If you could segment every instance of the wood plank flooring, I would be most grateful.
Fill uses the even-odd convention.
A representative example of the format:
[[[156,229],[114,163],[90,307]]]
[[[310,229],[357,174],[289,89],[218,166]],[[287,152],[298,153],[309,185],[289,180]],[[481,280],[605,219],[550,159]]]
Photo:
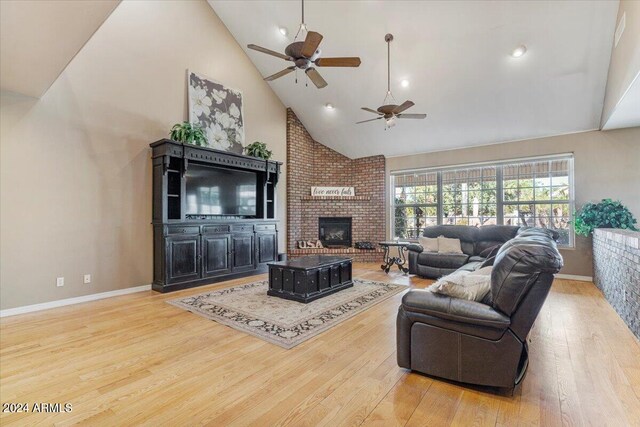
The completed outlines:
[[[402,294],[396,295],[289,351],[164,303],[165,300],[266,278],[262,275],[164,295],[150,291],[0,320],[0,401],[4,403],[72,403],[72,411],[67,413],[1,413],[0,422],[3,426],[42,425],[125,425],[176,426],[181,425],[242,426],[495,426],[538,425],[542,426],[579,425],[640,426],[640,344],[592,283],[557,279],[531,334],[529,373],[512,396],[447,382],[413,373],[397,367],[395,345],[395,316]],[[384,275],[377,264],[356,264],[353,276],[423,287],[430,281],[395,273]]]

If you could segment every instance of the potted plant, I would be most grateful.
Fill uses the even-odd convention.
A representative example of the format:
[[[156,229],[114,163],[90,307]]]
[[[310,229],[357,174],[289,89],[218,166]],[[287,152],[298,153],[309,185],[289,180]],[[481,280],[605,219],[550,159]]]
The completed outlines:
[[[255,141],[244,148],[245,154],[251,156],[261,158],[265,160],[269,160],[272,155],[272,151],[267,149],[267,145],[263,142]]]
[[[170,138],[178,142],[192,144],[198,146],[207,146],[206,137],[203,130],[199,125],[190,123],[186,121],[176,124],[171,129],[170,134]]]
[[[580,208],[576,213],[574,223],[575,232],[579,235],[587,236],[592,233],[597,228],[614,228],[638,231],[635,225],[637,221],[629,210],[621,202],[608,199],[602,199],[602,201],[596,204],[592,203],[587,203]]]

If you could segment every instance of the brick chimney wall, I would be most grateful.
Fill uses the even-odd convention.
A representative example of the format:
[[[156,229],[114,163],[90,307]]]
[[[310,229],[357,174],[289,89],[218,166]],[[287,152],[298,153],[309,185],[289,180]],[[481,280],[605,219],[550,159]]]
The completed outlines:
[[[318,239],[318,217],[352,217],[352,242],[365,241],[377,242],[385,239],[385,158],[381,155],[355,159],[351,159],[313,140],[303,125],[291,109],[287,109],[287,249],[290,257],[300,256],[313,251],[301,251],[296,248],[296,240]],[[341,200],[325,200],[311,198],[311,186],[354,186],[356,198]],[[344,250],[325,250],[321,253],[347,254],[359,262],[378,262],[382,258],[380,250],[372,251]]]

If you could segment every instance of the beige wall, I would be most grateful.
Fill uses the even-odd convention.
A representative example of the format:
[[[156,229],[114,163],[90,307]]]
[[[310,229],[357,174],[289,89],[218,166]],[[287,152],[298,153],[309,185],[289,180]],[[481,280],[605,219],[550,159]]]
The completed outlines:
[[[123,1],[40,100],[4,93],[1,97],[0,231],[1,235],[0,297],[2,309],[147,284],[152,281],[151,168],[149,143],[165,136],[172,125],[187,118],[186,87],[186,68],[197,71],[243,92],[247,143],[259,139],[270,144],[278,161],[286,159],[286,110],[206,1]],[[278,217],[285,227],[285,172],[280,180]],[[93,283],[84,286],[81,279],[86,272],[93,275]],[[57,288],[55,282],[57,276],[65,276],[65,287]],[[284,249],[283,232],[280,247]]]
[[[617,27],[623,14],[626,13],[626,26],[622,36],[617,46],[613,48],[611,58],[608,75],[601,125],[605,124],[615,109],[617,104],[630,86],[634,79],[640,72],[640,1],[636,0],[621,0],[615,25]]]
[[[595,131],[463,149],[387,158],[387,178],[391,171],[424,167],[434,167],[486,161],[501,160],[552,154],[574,153],[574,176],[575,198],[577,208],[589,201],[597,201],[603,198],[620,199],[640,221],[640,127],[605,132]],[[560,273],[585,276],[592,276],[591,247],[591,239],[577,236],[575,249],[561,250],[566,265]]]

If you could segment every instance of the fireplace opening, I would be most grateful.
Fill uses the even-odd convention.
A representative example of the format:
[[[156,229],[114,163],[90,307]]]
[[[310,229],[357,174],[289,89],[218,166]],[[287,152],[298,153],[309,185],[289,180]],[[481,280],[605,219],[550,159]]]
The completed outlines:
[[[352,243],[352,217],[319,217],[319,239],[325,247],[351,247]]]

